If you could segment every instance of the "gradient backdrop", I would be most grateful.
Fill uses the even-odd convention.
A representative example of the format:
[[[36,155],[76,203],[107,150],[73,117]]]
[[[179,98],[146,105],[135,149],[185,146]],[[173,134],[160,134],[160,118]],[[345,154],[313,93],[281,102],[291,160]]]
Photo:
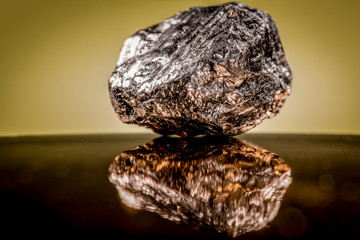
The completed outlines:
[[[0,82],[0,135],[5,136],[13,135],[93,133],[153,132],[145,128],[121,123],[116,117],[109,100],[107,81],[115,66],[123,41],[138,30],[157,23],[181,10],[194,6],[220,4],[228,1],[194,0],[159,0],[155,1],[143,0],[49,0],[45,1],[33,0],[0,0]],[[250,6],[266,10],[276,21],[286,55],[293,73],[293,91],[277,117],[265,121],[250,132],[309,133],[337,133],[360,134],[360,92],[359,64],[360,48],[360,1],[298,0],[249,0],[244,2]]]

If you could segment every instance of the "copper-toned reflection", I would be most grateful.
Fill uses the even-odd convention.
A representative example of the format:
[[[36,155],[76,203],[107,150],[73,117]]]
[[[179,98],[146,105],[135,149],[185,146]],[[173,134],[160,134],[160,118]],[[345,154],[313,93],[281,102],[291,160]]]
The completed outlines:
[[[232,138],[200,138],[186,139],[161,137],[143,146],[139,146],[133,150],[126,151],[117,156],[109,169],[109,179],[115,185],[124,204],[132,208],[145,210],[156,213],[163,217],[173,221],[190,224],[197,227],[213,228],[220,232],[225,232],[234,237],[243,233],[263,228],[276,216],[283,196],[291,181],[291,170],[279,156],[266,150]]]

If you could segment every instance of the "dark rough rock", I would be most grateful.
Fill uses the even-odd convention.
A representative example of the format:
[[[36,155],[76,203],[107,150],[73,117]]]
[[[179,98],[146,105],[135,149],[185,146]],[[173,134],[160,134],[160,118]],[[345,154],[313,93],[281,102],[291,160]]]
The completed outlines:
[[[213,230],[235,236],[251,231],[263,228],[277,215],[283,196],[291,182],[291,170],[279,156],[264,149],[245,143],[233,138],[216,138],[212,137],[198,138],[169,138],[163,137],[154,140],[150,143],[119,154],[109,168],[109,180],[117,189],[122,202],[129,207],[154,212],[167,219],[180,223]]]
[[[122,47],[116,67],[109,80],[109,89],[112,104],[118,117],[125,123],[132,123],[151,128],[156,132],[165,135],[176,134],[184,137],[202,134],[209,135],[238,135],[253,128],[265,119],[276,115],[290,92],[292,75],[284,54],[277,28],[273,19],[263,10],[250,8],[243,3],[229,3],[224,5],[205,7],[194,7],[179,13],[157,25],[139,31],[125,41]]]

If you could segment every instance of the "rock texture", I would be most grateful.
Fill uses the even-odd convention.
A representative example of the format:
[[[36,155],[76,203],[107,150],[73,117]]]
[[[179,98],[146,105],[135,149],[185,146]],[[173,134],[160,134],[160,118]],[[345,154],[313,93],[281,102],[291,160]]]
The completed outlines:
[[[198,227],[211,229],[234,236],[263,228],[276,216],[283,196],[291,182],[291,170],[279,156],[266,150],[248,144],[232,138],[192,138],[188,139],[163,137],[155,140],[143,146],[121,153],[109,167],[109,179],[115,186],[123,203],[132,208],[145,210],[156,213],[163,217],[176,222]]]
[[[112,104],[118,117],[125,123],[132,123],[151,128],[156,132],[165,135],[176,134],[184,137],[202,134],[209,135],[236,135],[246,132],[262,122],[266,118],[270,118],[276,115],[290,92],[292,75],[286,59],[274,20],[263,10],[251,8],[242,3],[228,3],[223,5],[206,7],[194,7],[179,13],[157,25],[139,31],[124,41],[116,67],[109,80],[109,89]]]

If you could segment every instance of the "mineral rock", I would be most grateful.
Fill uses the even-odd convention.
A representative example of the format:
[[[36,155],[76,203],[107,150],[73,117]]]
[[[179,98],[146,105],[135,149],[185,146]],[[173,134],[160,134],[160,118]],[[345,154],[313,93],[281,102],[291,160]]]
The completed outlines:
[[[132,123],[151,128],[156,132],[165,135],[176,134],[184,137],[202,134],[207,135],[238,135],[251,129],[266,119],[276,115],[290,92],[292,75],[284,53],[275,22],[265,11],[251,8],[242,3],[228,3],[223,5],[204,7],[194,7],[176,14],[157,25],[139,31],[127,39],[123,44],[116,67],[109,80],[109,88],[111,101],[117,115],[125,123]]]
[[[246,232],[262,229],[276,216],[284,194],[291,182],[291,170],[279,156],[266,150],[232,138],[217,139],[213,138],[169,138],[163,137],[154,140],[150,143],[119,154],[109,168],[109,181],[114,184],[123,203],[129,207],[154,212],[167,219],[184,224],[189,224],[193,227],[209,229],[228,234],[235,237]]]

